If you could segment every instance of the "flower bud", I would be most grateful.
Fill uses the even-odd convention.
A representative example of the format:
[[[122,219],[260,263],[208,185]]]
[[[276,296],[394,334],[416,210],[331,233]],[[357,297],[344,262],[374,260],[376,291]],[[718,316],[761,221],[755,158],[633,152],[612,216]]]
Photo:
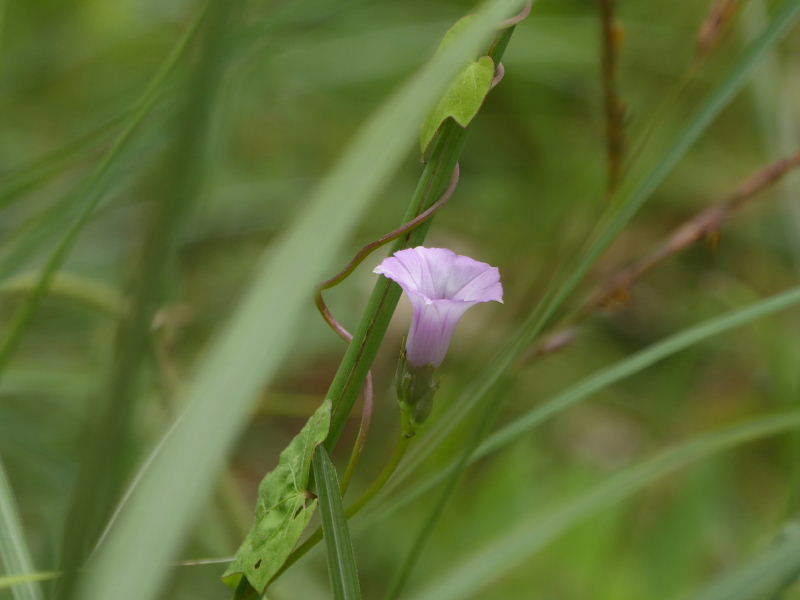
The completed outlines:
[[[430,414],[433,406],[433,400],[438,387],[438,383],[434,378],[435,366],[415,367],[407,363],[405,351],[400,358],[396,375],[396,388],[398,401],[403,415],[403,429],[406,436],[411,437],[419,426],[425,421]]]

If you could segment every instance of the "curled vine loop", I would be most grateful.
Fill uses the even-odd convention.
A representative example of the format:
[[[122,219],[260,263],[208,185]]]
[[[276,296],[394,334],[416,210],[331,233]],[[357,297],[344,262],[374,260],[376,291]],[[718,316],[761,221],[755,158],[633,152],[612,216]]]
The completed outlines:
[[[352,341],[353,336],[344,326],[335,319],[323,298],[322,292],[340,283],[350,275],[366,257],[382,246],[412,231],[432,218],[436,212],[444,206],[452,196],[458,184],[461,167],[456,163],[448,188],[436,202],[416,217],[398,228],[361,248],[343,270],[317,287],[315,303],[323,318],[333,331],[346,342]],[[372,372],[368,370],[363,392],[363,405],[360,426],[341,484],[341,491],[344,495],[360,457],[369,428],[373,409],[373,379]],[[497,71],[502,73],[501,64]]]
[[[505,75],[505,68],[502,62],[499,62],[496,68],[494,77],[491,82],[490,89],[492,89],[501,82]]]
[[[458,185],[460,169],[456,163],[449,186],[438,200],[427,209],[414,218],[398,228],[361,248],[343,270],[320,285],[317,289],[315,300],[316,306],[327,323],[341,338],[348,342],[352,341],[352,334],[335,319],[324,301],[322,294],[324,290],[329,289],[340,283],[350,275],[361,263],[369,255],[382,246],[412,231],[432,218],[436,212],[448,202]]]
[[[499,29],[503,29],[515,26],[516,25],[526,19],[529,15],[532,9],[532,0],[528,0],[522,10],[516,15],[502,22]]]

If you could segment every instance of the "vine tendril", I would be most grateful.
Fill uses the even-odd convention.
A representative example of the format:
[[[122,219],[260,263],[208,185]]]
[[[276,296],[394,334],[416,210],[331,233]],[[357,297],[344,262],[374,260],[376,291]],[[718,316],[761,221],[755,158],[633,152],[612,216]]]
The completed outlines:
[[[529,0],[518,14],[502,22],[499,29],[503,29],[515,26],[516,25],[526,19],[529,15],[532,9],[532,0]]]
[[[449,186],[437,201],[416,217],[398,228],[361,248],[343,270],[317,287],[315,302],[322,317],[335,333],[348,343],[352,341],[353,336],[344,326],[335,319],[323,298],[322,292],[340,283],[350,275],[366,257],[382,246],[408,233],[426,222],[450,200],[458,184],[461,169],[456,162]],[[346,491],[351,478],[359,461],[370,425],[373,408],[374,393],[372,372],[368,371],[362,395],[363,401],[361,420],[357,436],[341,482],[341,492],[343,496]]]

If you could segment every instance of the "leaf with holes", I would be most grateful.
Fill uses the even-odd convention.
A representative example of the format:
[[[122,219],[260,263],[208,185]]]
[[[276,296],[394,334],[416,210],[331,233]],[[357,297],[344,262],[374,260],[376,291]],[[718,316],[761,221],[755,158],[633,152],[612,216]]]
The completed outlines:
[[[429,115],[422,126],[420,135],[421,151],[424,153],[442,123],[448,118],[452,118],[463,127],[467,126],[477,113],[491,88],[491,84],[495,71],[494,62],[490,56],[482,56],[476,61],[470,62],[458,75]],[[452,26],[445,35],[437,50],[437,54],[451,44],[474,16],[470,15],[461,19]]]
[[[315,448],[324,441],[329,429],[331,408],[330,403],[327,399],[312,416],[300,432],[281,453],[278,464],[275,469],[266,475],[259,486],[259,496],[256,509],[255,523],[223,576],[223,581],[235,589],[244,575],[252,587],[262,593],[270,580],[279,569],[293,549],[316,509],[317,501],[307,491],[312,458]]]

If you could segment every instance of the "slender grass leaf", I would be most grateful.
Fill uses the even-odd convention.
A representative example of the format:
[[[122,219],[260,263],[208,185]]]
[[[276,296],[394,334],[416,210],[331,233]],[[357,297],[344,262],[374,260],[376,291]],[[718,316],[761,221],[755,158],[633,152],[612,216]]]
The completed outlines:
[[[103,197],[105,178],[124,148],[128,145],[139,126],[155,105],[165,83],[184,53],[200,24],[204,13],[201,14],[178,41],[147,86],[126,124],[107,152],[78,191],[60,203],[61,208],[75,206],[78,214],[65,226],[66,230],[46,262],[35,288],[14,316],[8,333],[0,346],[0,375],[8,364],[47,291],[55,274],[60,268],[81,231],[88,222]],[[0,267],[0,279],[6,276],[13,265],[16,254],[12,253]],[[38,238],[37,232],[33,231],[34,238]]]
[[[695,594],[689,595],[689,600],[754,600],[779,591],[795,580],[800,572],[800,532],[797,523],[789,523],[780,536],[773,544],[743,564],[725,574]]]
[[[7,573],[30,573],[34,571],[32,560],[26,541],[13,490],[6,473],[4,466],[0,460],[0,557]],[[43,600],[43,595],[36,579],[19,580],[13,585],[12,592],[15,600]],[[16,577],[31,577],[26,575]]]
[[[317,446],[314,458],[314,476],[317,483],[323,532],[328,554],[328,566],[333,595],[336,600],[358,600],[361,596],[357,568],[352,544],[340,492],[340,486],[335,468],[324,446]]]
[[[115,127],[124,121],[130,114],[132,110],[126,110],[83,135],[27,165],[16,169],[4,175],[4,182],[0,190],[0,211],[11,205],[25,194],[46,182],[70,166],[77,163],[85,154],[92,150],[108,137]]]
[[[526,561],[562,533],[601,511],[625,499],[659,479],[687,465],[724,450],[766,437],[791,431],[800,426],[800,409],[756,419],[716,432],[706,434],[674,446],[619,472],[548,512],[527,518],[476,551],[433,583],[412,596],[413,600],[439,600],[462,599],[472,597]]]
[[[223,576],[225,583],[235,589],[244,575],[253,588],[262,593],[270,580],[283,564],[286,558],[293,549],[312,516],[318,502],[310,498],[308,491],[310,468],[315,449],[326,438],[330,423],[330,401],[325,401],[286,448],[281,453],[277,467],[266,475],[260,484],[254,524]]]
[[[226,67],[227,34],[239,3],[217,0],[204,7],[199,18],[205,17],[198,60],[192,68],[189,83],[193,94],[186,95],[175,117],[175,131],[165,164],[166,178],[147,222],[145,237],[131,280],[131,296],[129,308],[120,320],[115,334],[108,374],[100,396],[90,409],[96,416],[87,423],[85,433],[88,442],[83,453],[63,535],[61,563],[65,576],[60,588],[60,598],[73,600],[80,567],[85,561],[88,553],[111,515],[129,477],[128,452],[134,439],[135,409],[139,400],[140,367],[152,346],[151,331],[156,312],[165,300],[183,224],[203,189],[208,125]]]
[[[84,579],[81,598],[87,600],[151,600],[165,577],[166,565],[178,549],[189,524],[206,497],[237,432],[241,429],[261,387],[271,379],[296,337],[296,324],[317,283],[323,279],[331,258],[353,227],[367,204],[399,163],[414,140],[415,132],[407,123],[420,122],[467,57],[475,54],[499,22],[521,4],[515,0],[494,0],[484,3],[462,38],[427,64],[414,78],[386,103],[362,129],[328,176],[323,180],[298,221],[267,254],[237,312],[201,360],[185,392],[185,410],[128,503]]]
[[[16,575],[10,575],[0,576],[0,589],[5,589],[12,588],[12,593],[16,587],[23,586],[30,583],[50,580],[56,578],[59,574],[56,572],[41,572],[39,573],[35,573]]]
[[[59,272],[53,278],[50,291],[51,295],[58,296],[84,305],[107,315],[115,317],[121,316],[126,308],[127,302],[118,290],[101,282],[73,273]],[[40,272],[28,272],[15,276],[0,283],[0,294],[6,294],[13,295],[30,293],[36,286],[41,276]]]

